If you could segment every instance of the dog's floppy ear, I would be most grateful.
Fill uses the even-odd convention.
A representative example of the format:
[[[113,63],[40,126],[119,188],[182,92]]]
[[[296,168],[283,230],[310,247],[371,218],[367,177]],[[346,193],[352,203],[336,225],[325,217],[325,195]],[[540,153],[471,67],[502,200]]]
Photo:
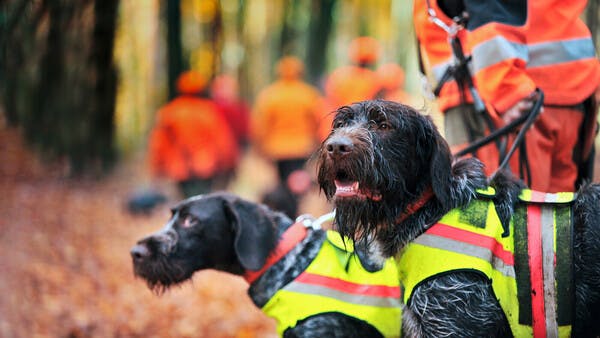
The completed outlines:
[[[445,207],[452,207],[452,159],[451,152],[447,143],[435,129],[431,139],[432,149],[431,147],[430,170],[432,190],[441,204]]]
[[[253,203],[237,198],[225,199],[225,209],[228,215],[231,219],[231,223],[235,234],[234,243],[234,250],[241,264],[245,269],[254,270],[259,270],[265,263],[266,259],[275,246],[276,240],[276,234],[274,221],[268,215],[265,208],[259,204]]]

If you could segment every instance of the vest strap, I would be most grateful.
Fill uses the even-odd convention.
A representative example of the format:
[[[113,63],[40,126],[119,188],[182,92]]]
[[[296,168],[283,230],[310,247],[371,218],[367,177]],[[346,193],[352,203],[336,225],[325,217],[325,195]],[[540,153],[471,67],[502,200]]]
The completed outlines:
[[[244,277],[249,284],[251,284],[255,281],[267,270],[288,253],[300,242],[307,236],[307,227],[301,222],[296,222],[283,233],[277,246],[268,257],[264,265],[261,269],[256,271],[250,270],[245,270]]]

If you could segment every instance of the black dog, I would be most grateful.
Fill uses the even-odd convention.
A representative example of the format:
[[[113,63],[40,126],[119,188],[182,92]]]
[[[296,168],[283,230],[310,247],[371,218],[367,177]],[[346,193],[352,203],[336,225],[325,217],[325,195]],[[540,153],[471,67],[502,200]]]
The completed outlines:
[[[548,337],[560,335],[572,325],[572,335],[578,337],[596,337],[600,335],[600,185],[586,185],[571,199],[568,194],[542,194],[523,189],[522,184],[503,172],[489,183],[479,161],[471,158],[453,162],[448,146],[429,117],[423,116],[412,108],[398,103],[376,100],[362,102],[339,108],[336,112],[331,133],[316,154],[319,184],[328,199],[334,202],[336,209],[335,227],[343,234],[369,247],[372,258],[396,256],[402,286],[406,288],[402,330],[404,335],[420,337],[503,337],[546,333]],[[552,250],[552,231],[536,236],[534,224],[556,225],[556,253],[537,250]],[[507,310],[502,303],[508,299],[497,285],[504,282],[514,295],[514,305]],[[556,203],[535,203],[539,196]],[[487,236],[494,230],[498,235]]]
[[[159,293],[171,286],[187,280],[198,270],[213,269],[244,276],[250,284],[249,294],[255,304],[278,321],[278,331],[285,337],[369,337],[400,336],[400,294],[395,263],[390,260],[382,270],[372,273],[364,270],[350,248],[350,243],[335,244],[335,235],[341,241],[339,234],[311,227],[318,223],[306,218],[295,223],[281,212],[273,211],[264,205],[250,202],[227,193],[213,193],[186,199],[172,208],[172,217],[162,230],[141,240],[131,250],[135,274],[146,280],[149,287]],[[352,275],[358,276],[358,284],[352,279]]]

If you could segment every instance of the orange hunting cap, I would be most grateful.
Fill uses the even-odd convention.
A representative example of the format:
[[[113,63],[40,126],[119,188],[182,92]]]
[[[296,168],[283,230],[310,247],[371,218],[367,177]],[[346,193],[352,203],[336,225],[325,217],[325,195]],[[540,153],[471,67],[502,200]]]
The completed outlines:
[[[358,37],[351,41],[349,48],[349,56],[352,61],[356,63],[375,63],[379,57],[380,49],[380,45],[378,41],[372,37],[364,36],[362,37]]]
[[[299,78],[303,74],[304,70],[304,65],[302,61],[298,58],[293,56],[288,56],[281,58],[276,67],[277,73],[281,78],[288,79],[292,79]]]
[[[199,93],[204,90],[207,84],[207,78],[200,73],[196,71],[191,70],[181,73],[177,80],[176,85],[177,91],[181,94],[195,94]]]
[[[405,77],[405,73],[402,67],[394,63],[388,63],[378,67],[377,72],[379,76],[381,81],[381,85],[385,88],[390,89],[402,88],[404,85]]]

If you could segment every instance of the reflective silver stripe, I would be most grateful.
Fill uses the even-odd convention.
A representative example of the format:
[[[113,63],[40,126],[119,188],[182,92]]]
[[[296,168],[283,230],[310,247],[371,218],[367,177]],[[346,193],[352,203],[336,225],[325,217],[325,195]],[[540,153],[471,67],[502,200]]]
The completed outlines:
[[[476,72],[492,65],[499,63],[504,60],[517,58],[529,62],[527,45],[511,42],[502,37],[499,36],[482,43],[478,45],[474,48],[472,53],[473,55],[472,64],[473,62],[473,68]]]
[[[283,290],[305,294],[316,295],[324,297],[333,298],[348,303],[376,307],[390,308],[399,307],[401,303],[399,298],[391,297],[381,297],[369,296],[358,294],[353,294],[347,293],[334,289],[323,286],[298,282],[294,281],[285,286]]]
[[[556,193],[546,193],[545,195],[544,202],[549,203],[553,203],[557,201],[558,201],[558,194]]]
[[[555,271],[554,232],[554,209],[550,206],[542,206],[541,210],[542,252],[542,259],[543,273],[545,321],[547,332],[547,337],[558,337],[557,307],[557,303],[555,283]]]
[[[500,258],[493,255],[492,251],[490,249],[458,241],[435,235],[425,233],[415,239],[415,243],[417,243],[429,247],[436,248],[478,258],[490,263],[494,269],[508,277],[515,278],[514,266],[505,264]]]
[[[596,54],[592,40],[589,38],[583,38],[581,39],[576,39],[534,44],[528,46],[530,61],[526,67],[530,68],[555,64],[575,61],[590,58],[594,58]]]
[[[596,54],[592,40],[589,38],[562,40],[527,45],[509,41],[502,37],[495,37],[476,46],[473,50],[473,69],[477,71],[498,63],[504,60],[517,58],[522,60],[527,63],[526,68],[532,68],[586,59],[591,58],[595,58]]]

